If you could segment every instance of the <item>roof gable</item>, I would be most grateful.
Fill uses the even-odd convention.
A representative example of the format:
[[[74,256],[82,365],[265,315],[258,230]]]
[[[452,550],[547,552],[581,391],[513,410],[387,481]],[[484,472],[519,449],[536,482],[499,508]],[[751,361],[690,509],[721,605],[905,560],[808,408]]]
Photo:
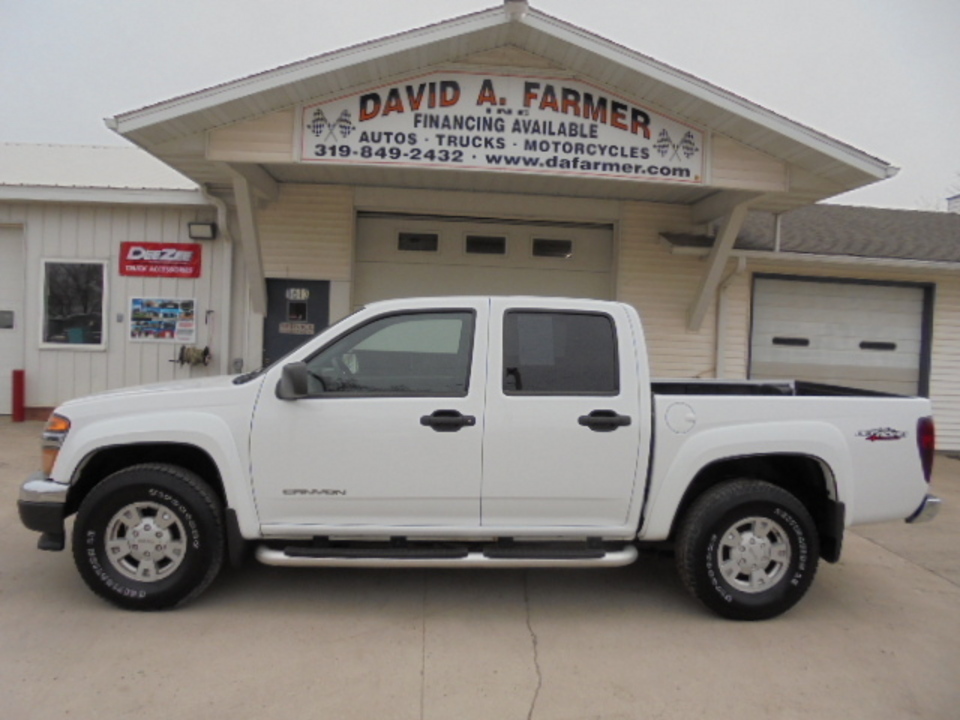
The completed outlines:
[[[446,68],[476,65],[560,71],[607,89],[661,113],[684,120],[790,165],[801,179],[795,192],[782,193],[769,209],[787,209],[872,183],[896,172],[887,163],[684,72],[515,1],[508,2],[504,5],[329,53],[117,116],[107,122],[114,130],[203,183],[213,177],[198,175],[178,143],[210,130],[244,122],[405,77]],[[645,199],[684,200],[677,195],[660,197],[652,189]],[[704,198],[703,192],[686,194],[686,203]]]

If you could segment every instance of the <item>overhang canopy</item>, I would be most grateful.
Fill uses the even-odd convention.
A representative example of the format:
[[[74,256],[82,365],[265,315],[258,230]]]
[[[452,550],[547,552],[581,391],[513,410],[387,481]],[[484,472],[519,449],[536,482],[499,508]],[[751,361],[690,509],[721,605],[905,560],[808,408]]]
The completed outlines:
[[[743,204],[745,192],[753,191],[750,209],[781,212],[882,180],[897,171],[887,163],[679,70],[512,0],[501,6],[319,56],[120,115],[106,121],[112,129],[202,185],[232,187],[238,163],[255,164],[276,182],[356,184],[613,198],[698,205],[697,217],[705,221],[721,217]],[[733,151],[780,177],[771,189],[747,178],[720,178],[715,170],[702,185],[540,175],[533,184],[529,173],[490,172],[304,164],[295,155],[293,144],[300,107],[429,72],[488,70],[493,66],[506,72],[535,73],[591,83],[657,112],[705,129],[714,153]],[[265,133],[279,143],[269,149],[253,148],[239,154],[218,146],[218,138],[242,139],[248,132]]]

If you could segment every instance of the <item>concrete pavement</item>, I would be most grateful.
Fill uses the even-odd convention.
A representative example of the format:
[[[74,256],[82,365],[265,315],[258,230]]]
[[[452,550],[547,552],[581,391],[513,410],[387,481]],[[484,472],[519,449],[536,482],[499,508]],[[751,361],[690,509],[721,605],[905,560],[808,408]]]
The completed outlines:
[[[198,601],[173,612],[142,614],[116,610],[85,589],[68,554],[36,551],[37,536],[20,526],[15,505],[19,483],[37,466],[40,424],[0,420],[0,718],[52,720],[58,718],[243,720],[247,718],[470,720],[678,718],[829,718],[856,719],[915,718],[955,720],[960,709],[960,461],[938,457],[934,487],[947,503],[934,523],[917,526],[896,523],[866,527],[848,535],[842,562],[822,566],[808,596],[786,616],[764,623],[736,623],[715,618],[684,593],[670,560],[649,557],[630,567],[608,570],[456,571],[385,570],[292,570],[251,564],[239,571],[226,571]]]

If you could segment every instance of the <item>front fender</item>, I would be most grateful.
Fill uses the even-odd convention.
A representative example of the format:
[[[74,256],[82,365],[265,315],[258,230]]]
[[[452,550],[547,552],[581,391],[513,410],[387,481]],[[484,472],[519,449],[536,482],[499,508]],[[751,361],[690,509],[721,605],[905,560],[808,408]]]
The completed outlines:
[[[654,541],[667,539],[684,496],[691,483],[701,470],[719,461],[752,457],[789,454],[809,457],[821,463],[835,481],[828,489],[836,502],[851,503],[852,483],[836,482],[837,478],[851,477],[851,463],[843,435],[836,427],[828,423],[813,421],[791,421],[787,422],[768,422],[709,429],[690,435],[679,435],[668,431],[658,433],[658,437],[644,522],[639,534],[640,539]]]
[[[154,411],[111,417],[89,418],[70,430],[53,469],[52,477],[68,479],[71,484],[76,481],[87,458],[104,449],[133,445],[167,443],[193,446],[205,452],[216,465],[220,473],[228,506],[236,511],[242,533],[250,538],[259,534],[259,522],[249,489],[247,469],[249,465],[246,439],[239,428],[231,429],[225,419],[215,414],[201,411],[180,411],[174,412]]]

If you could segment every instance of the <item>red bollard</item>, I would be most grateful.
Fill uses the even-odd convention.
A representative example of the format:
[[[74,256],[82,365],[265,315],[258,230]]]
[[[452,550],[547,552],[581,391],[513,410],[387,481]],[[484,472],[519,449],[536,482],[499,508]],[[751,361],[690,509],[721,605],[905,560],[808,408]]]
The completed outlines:
[[[26,417],[25,406],[25,370],[12,370],[12,422],[24,422]]]

